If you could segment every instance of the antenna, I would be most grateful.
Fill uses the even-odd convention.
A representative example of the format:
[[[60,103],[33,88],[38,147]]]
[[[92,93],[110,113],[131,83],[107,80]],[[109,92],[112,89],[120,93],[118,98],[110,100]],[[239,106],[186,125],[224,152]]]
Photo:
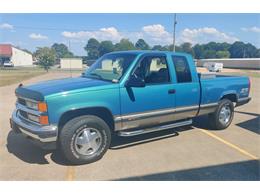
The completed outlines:
[[[176,37],[175,39],[176,35],[176,27],[177,23],[176,16],[176,12],[174,15],[174,23],[173,36],[173,52],[175,52],[175,43]]]

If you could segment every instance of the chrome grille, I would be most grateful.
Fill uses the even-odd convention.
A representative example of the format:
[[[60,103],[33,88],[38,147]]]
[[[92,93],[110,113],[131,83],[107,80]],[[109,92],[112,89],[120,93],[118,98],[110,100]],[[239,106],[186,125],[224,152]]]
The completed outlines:
[[[23,105],[26,106],[26,102],[25,99],[19,98],[18,96],[17,101],[18,103]]]

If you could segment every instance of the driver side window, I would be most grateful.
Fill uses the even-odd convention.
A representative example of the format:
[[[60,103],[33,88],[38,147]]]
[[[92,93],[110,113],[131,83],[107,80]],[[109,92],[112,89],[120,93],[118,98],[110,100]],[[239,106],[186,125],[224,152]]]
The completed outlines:
[[[140,63],[134,74],[138,77],[144,80],[146,84],[155,84],[168,83],[170,82],[170,78],[169,73],[167,61],[165,56],[148,56],[144,58],[143,58]]]

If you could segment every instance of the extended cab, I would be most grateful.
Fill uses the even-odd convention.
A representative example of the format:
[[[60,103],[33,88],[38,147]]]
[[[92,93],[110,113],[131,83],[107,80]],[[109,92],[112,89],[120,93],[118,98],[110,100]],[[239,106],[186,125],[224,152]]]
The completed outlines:
[[[249,102],[250,82],[248,77],[229,76],[208,74],[209,75],[198,74],[191,55],[182,53],[147,51],[127,51],[125,52],[113,52],[105,55],[99,59],[79,77],[47,81],[27,86],[20,85],[15,91],[17,98],[16,108],[12,114],[11,123],[12,129],[16,132],[21,133],[40,144],[45,148],[51,148],[56,145],[68,160],[73,163],[78,164],[94,162],[102,157],[109,147],[112,138],[117,137],[111,135],[132,136],[192,124],[192,118],[202,115],[208,114],[211,126],[216,129],[224,129],[229,126],[233,118],[235,106],[239,106]]]

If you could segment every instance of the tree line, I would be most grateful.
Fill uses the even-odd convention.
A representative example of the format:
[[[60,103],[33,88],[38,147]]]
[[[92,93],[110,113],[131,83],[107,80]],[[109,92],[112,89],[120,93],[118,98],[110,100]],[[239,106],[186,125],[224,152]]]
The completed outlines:
[[[99,42],[96,38],[90,38],[84,48],[86,52],[86,56],[75,56],[64,43],[55,43],[50,47],[44,47],[38,48],[33,54],[34,58],[36,59],[38,64],[43,66],[48,71],[49,67],[55,64],[59,64],[60,58],[82,57],[84,62],[91,60],[95,60],[105,54],[111,52],[115,51],[136,50],[146,50],[169,51],[173,51],[173,45],[157,45],[151,46],[143,39],[138,39],[135,44],[128,39],[122,39],[117,43],[114,44],[111,40],[107,40]],[[195,59],[222,58],[260,58],[260,49],[249,43],[245,43],[240,41],[238,41],[231,44],[225,42],[221,43],[211,42],[204,44],[197,44],[193,45],[187,42],[176,46],[175,48],[176,52],[183,52],[191,54]]]
[[[218,58],[254,58],[260,57],[260,50],[250,43],[246,43],[238,41],[231,44],[225,42],[223,43],[210,42],[206,44],[195,44],[194,46],[190,43],[186,42],[176,46],[175,49],[178,52],[183,52],[190,53],[193,57],[197,59]],[[128,39],[121,39],[119,43],[114,44],[110,41],[103,41],[99,42],[99,41],[91,37],[84,48],[87,52],[87,58],[90,60],[94,60],[108,52],[124,50],[150,50],[169,51],[173,51],[173,45],[158,45],[150,46],[144,39],[139,39],[135,44]]]

